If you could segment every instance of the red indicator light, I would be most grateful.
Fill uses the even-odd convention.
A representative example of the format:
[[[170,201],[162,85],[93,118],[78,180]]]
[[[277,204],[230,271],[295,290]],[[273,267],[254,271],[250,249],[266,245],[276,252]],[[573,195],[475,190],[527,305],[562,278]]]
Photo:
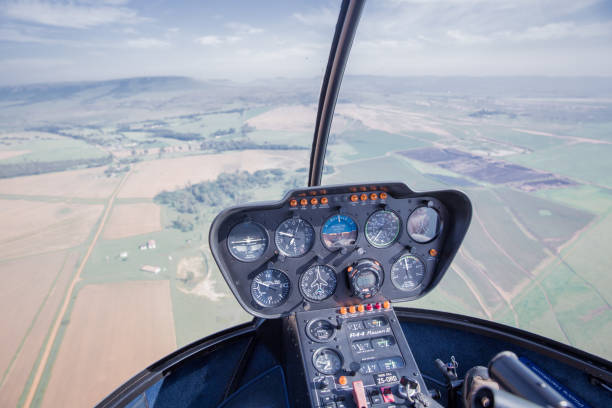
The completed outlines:
[[[367,303],[366,308],[368,311],[372,311],[372,304],[368,304]]]
[[[379,310],[381,309],[381,305],[378,301],[375,305],[375,307],[378,311]]]

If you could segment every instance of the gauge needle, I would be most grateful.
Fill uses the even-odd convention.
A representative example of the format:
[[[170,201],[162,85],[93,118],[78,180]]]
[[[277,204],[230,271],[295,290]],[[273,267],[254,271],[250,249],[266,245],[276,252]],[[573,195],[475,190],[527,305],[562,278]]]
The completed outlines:
[[[259,284],[269,288],[276,289],[276,286],[278,286],[278,284],[274,283],[258,282],[257,283]]]
[[[380,235],[383,231],[382,228],[375,237],[374,240],[377,240]]]
[[[295,235],[285,232],[279,231],[278,234],[280,235],[287,236],[293,238],[294,236]]]

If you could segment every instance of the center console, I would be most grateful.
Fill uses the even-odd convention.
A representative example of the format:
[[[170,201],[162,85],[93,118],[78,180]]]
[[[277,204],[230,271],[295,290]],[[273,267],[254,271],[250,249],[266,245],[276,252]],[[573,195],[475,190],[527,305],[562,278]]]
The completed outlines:
[[[409,406],[440,406],[429,397],[425,384],[390,303],[387,301],[382,303],[365,303],[354,306],[297,313],[296,318],[301,355],[312,406],[328,408],[369,407],[373,408]]]

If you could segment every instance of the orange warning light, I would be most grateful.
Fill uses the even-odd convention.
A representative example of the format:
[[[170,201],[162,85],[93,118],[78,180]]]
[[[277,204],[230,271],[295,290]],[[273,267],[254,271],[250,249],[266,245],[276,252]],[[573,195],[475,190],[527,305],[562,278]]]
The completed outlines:
[[[318,199],[316,198],[312,198],[310,202],[313,206],[314,205],[318,204]]]
[[[306,206],[308,204],[308,200],[304,198],[300,200],[300,204],[303,206]]]
[[[383,192],[381,192],[380,195],[380,199],[385,200],[387,197],[387,193]]]
[[[390,307],[390,302],[387,300],[383,302],[383,308],[385,309],[389,309]]]
[[[341,307],[339,311],[340,314],[343,315],[347,313],[347,308],[345,307]]]
[[[357,306],[357,310],[360,312],[364,312],[365,308],[364,305],[361,304]]]
[[[370,193],[370,199],[375,201],[376,200],[378,199],[378,195],[376,193],[372,193],[371,195]]]
[[[353,203],[354,202],[358,201],[358,196],[356,195],[351,195],[350,199]]]
[[[290,206],[293,207],[297,206],[297,200],[293,199],[290,202]]]
[[[368,195],[364,193],[363,195],[362,193],[360,197],[361,201],[366,201],[368,199]]]
[[[340,376],[338,380],[338,383],[341,385],[346,385],[348,380],[347,379],[345,376]]]
[[[429,251],[430,256],[434,257],[437,256],[438,252],[436,249],[432,248]]]
[[[356,313],[356,309],[355,306],[350,306],[349,309],[349,313]]]
[[[323,204],[324,205],[328,203],[328,198],[326,197],[322,197],[320,201],[322,205]]]

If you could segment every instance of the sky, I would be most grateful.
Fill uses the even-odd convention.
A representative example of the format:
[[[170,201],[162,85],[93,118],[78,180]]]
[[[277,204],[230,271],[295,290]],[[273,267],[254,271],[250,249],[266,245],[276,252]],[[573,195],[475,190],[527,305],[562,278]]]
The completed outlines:
[[[0,85],[109,79],[141,76],[178,75],[204,79],[228,79],[243,81],[274,77],[322,77],[341,1],[331,0],[226,1],[104,0],[0,0]],[[364,10],[346,74],[400,76],[416,75],[469,76],[546,75],[551,76],[612,76],[612,0],[368,0]]]

